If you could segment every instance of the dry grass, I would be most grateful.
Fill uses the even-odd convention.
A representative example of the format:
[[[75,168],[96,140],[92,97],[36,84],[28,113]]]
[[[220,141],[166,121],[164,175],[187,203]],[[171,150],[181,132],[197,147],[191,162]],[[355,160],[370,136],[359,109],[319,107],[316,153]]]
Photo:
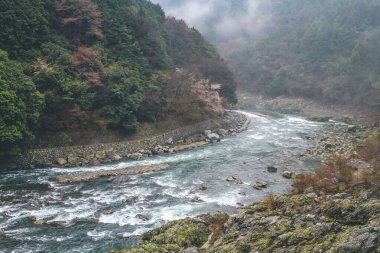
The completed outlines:
[[[303,173],[296,175],[293,181],[293,188],[296,193],[304,193],[308,191],[318,192],[322,191],[325,193],[333,193],[343,191],[350,187],[354,182],[354,178],[353,174],[356,170],[350,164],[349,160],[340,156],[336,156],[331,158],[324,164],[312,174]]]
[[[321,192],[329,194],[348,191],[353,192],[359,189],[366,189],[371,191],[376,196],[380,196],[380,154],[379,150],[380,146],[380,136],[377,131],[376,133],[367,138],[357,150],[360,158],[370,164],[372,168],[365,170],[360,170],[351,164],[350,160],[341,156],[336,156],[332,157],[313,173],[304,173],[296,175],[293,180],[293,193]],[[358,180],[358,175],[360,176],[360,180]]]
[[[277,207],[276,199],[274,194],[273,193],[269,193],[266,197],[264,201],[265,205],[266,205],[267,211],[274,211]]]

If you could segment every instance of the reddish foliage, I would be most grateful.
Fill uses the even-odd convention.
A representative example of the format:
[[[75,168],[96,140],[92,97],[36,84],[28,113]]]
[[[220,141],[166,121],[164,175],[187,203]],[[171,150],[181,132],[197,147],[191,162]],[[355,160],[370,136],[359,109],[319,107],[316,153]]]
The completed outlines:
[[[66,29],[67,29],[68,35],[72,36],[72,39],[80,43],[81,39],[93,38],[98,39],[102,37],[101,23],[100,18],[101,15],[98,9],[97,5],[89,0],[61,0],[58,4],[56,9],[62,17],[63,23]]]
[[[355,169],[350,165],[349,160],[343,157],[337,156],[331,158],[324,164],[313,174],[304,173],[296,175],[292,182],[293,190],[297,193],[304,193],[309,190],[316,192],[321,191],[325,193],[333,193],[343,191],[347,189],[354,184],[354,173]]]
[[[97,55],[95,51],[90,48],[84,47],[83,46],[78,48],[78,49],[74,54],[72,60],[72,64],[77,67],[81,75],[81,76],[85,77],[88,82],[93,85],[99,85],[101,84],[100,79],[100,74],[104,72],[104,68],[102,63],[97,59]]]

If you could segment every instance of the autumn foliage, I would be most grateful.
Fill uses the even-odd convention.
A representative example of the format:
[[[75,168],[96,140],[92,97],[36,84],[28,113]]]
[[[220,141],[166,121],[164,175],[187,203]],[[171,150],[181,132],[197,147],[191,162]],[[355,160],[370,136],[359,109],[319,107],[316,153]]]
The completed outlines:
[[[192,112],[190,111],[206,112],[218,115],[222,115],[224,111],[223,105],[223,101],[219,94],[220,85],[210,83],[210,81],[199,77],[193,73],[183,69],[177,69],[172,75],[166,90],[166,96],[172,99],[171,102],[178,112]]]
[[[71,37],[73,41],[77,42],[79,44],[92,39],[98,39],[102,37],[101,22],[100,17],[101,15],[96,4],[89,0],[61,0],[58,4],[56,9],[61,16],[64,27],[66,31],[67,35]]]
[[[72,63],[79,71],[82,77],[83,77],[92,85],[100,85],[101,83],[100,78],[100,74],[104,72],[104,68],[102,63],[97,59],[97,55],[95,51],[90,48],[82,46],[78,48],[78,49],[74,54],[72,59]]]

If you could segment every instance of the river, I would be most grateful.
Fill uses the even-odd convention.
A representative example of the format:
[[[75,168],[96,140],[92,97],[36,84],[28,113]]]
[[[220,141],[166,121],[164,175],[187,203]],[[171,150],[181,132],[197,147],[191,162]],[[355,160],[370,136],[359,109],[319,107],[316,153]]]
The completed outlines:
[[[282,170],[304,171],[313,170],[313,162],[300,162],[298,158],[309,146],[305,136],[315,133],[323,128],[323,124],[308,121],[298,117],[268,112],[244,112],[252,119],[248,130],[235,136],[224,139],[219,143],[208,145],[200,148],[179,153],[152,157],[145,160],[124,162],[94,167],[39,169],[27,171],[4,172],[0,174],[0,211],[0,252],[108,252],[113,249],[129,247],[139,242],[141,233],[175,219],[218,211],[234,213],[239,206],[263,199],[268,193],[285,193],[289,188],[291,181],[282,177]],[[87,182],[60,184],[54,180],[56,176],[80,172],[117,169],[140,165],[154,164],[167,163],[171,166],[169,170],[157,173],[137,175],[111,181],[106,177]],[[263,190],[256,190],[250,185],[257,180],[268,182],[268,187]],[[244,183],[240,185],[225,181],[228,176],[235,176],[241,179]],[[267,166],[275,166],[279,168],[278,173],[267,173]],[[45,221],[42,225],[33,224],[36,219]],[[207,186],[206,190],[198,189],[201,184]]]

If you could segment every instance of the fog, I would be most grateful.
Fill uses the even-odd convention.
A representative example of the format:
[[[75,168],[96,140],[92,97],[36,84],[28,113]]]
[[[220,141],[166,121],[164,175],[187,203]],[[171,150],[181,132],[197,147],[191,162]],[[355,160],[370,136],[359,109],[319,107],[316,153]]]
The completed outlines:
[[[160,4],[163,8],[168,16],[172,16],[186,21],[188,25],[196,28],[202,32],[205,36],[214,41],[218,41],[218,42],[231,40],[233,38],[258,36],[265,25],[270,19],[270,17],[265,15],[264,11],[268,4],[267,1],[261,0],[237,0],[233,1],[229,0],[210,0],[206,1],[202,0],[153,0],[152,2]]]

